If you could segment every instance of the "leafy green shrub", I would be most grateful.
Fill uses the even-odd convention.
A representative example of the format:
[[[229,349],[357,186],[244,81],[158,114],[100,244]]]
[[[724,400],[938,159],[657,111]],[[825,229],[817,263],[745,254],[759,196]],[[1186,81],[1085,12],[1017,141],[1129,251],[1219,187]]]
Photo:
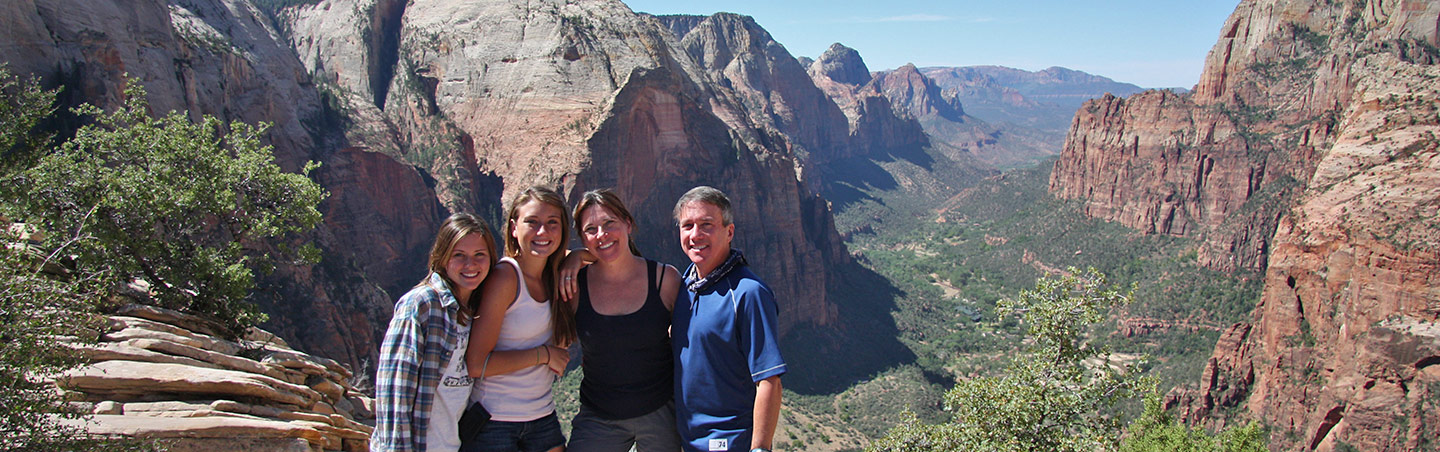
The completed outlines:
[[[234,335],[265,319],[256,307],[244,300],[253,286],[253,270],[269,270],[279,258],[295,263],[315,261],[319,251],[297,237],[317,225],[322,217],[315,207],[327,194],[305,175],[317,165],[308,163],[300,174],[283,172],[274,162],[270,147],[260,143],[265,129],[238,122],[224,123],[209,115],[194,123],[177,111],[158,119],[149,117],[145,91],[133,80],[125,91],[127,100],[117,110],[108,113],[87,105],[76,109],[77,114],[94,116],[95,123],[82,127],[74,137],[24,170],[5,174],[3,184],[21,188],[4,199],[5,214],[56,233],[44,243],[47,249],[63,249],[72,256],[78,273],[103,277],[99,287],[106,288],[136,278],[149,282],[158,305],[215,318]]]
[[[42,90],[36,80],[22,80],[9,74],[5,64],[0,63],[0,174],[10,173],[28,167],[33,164],[50,138],[48,134],[40,133],[37,129],[44,120],[54,112],[53,102],[56,92]],[[10,192],[18,190],[18,186],[7,184],[0,187],[0,192],[12,196]]]
[[[5,346],[0,348],[0,450],[23,450],[43,448],[48,444],[65,442],[78,434],[60,423],[61,418],[51,413],[64,413],[62,417],[75,418],[77,414],[67,412],[59,395],[45,378],[79,365],[79,357],[54,339],[58,336],[73,335],[75,329],[82,328],[75,320],[85,321],[87,317],[74,315],[64,306],[75,297],[76,285],[46,277],[40,273],[27,254],[27,247],[10,245],[18,238],[6,233],[0,239],[0,291],[0,338],[4,338]]]
[[[1130,424],[1127,436],[1120,446],[1119,452],[1268,452],[1264,434],[1258,423],[1252,422],[1243,426],[1229,428],[1216,435],[1210,435],[1202,429],[1189,427],[1180,422],[1170,413],[1162,408],[1160,397],[1153,393],[1145,399],[1145,410],[1142,416]]]
[[[1067,276],[1038,279],[1035,290],[1022,291],[1019,297],[1000,301],[1000,315],[1019,315],[1031,341],[1025,352],[1013,358],[1003,374],[964,380],[945,395],[945,409],[954,415],[949,423],[929,426],[914,419],[896,428],[871,448],[880,451],[1077,451],[1114,450],[1120,436],[1121,423],[1109,414],[1116,404],[1154,383],[1150,378],[1142,377],[1135,365],[1111,366],[1107,359],[1109,348],[1088,342],[1084,336],[1090,325],[1103,321],[1110,310],[1129,302],[1130,296],[1110,287],[1104,276],[1092,268],[1083,273],[1071,267]],[[1086,364],[1098,360],[1101,364]]]

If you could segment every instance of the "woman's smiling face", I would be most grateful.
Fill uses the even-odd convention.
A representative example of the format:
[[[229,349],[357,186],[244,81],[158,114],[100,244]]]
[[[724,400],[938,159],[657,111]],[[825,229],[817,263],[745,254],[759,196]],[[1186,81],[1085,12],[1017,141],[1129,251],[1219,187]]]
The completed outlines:
[[[599,261],[606,262],[630,254],[630,246],[629,242],[632,226],[603,206],[595,205],[588,208],[581,213],[581,229],[580,234],[583,244]]]
[[[481,233],[470,233],[458,240],[450,252],[445,268],[445,275],[454,286],[455,296],[463,302],[468,299],[469,294],[478,288],[487,275],[491,265],[490,252]]]
[[[532,200],[519,207],[516,211],[515,225],[512,235],[518,244],[520,251],[519,255],[546,258],[565,244],[559,243],[562,232],[561,228],[565,227],[563,211],[552,205],[536,200]]]

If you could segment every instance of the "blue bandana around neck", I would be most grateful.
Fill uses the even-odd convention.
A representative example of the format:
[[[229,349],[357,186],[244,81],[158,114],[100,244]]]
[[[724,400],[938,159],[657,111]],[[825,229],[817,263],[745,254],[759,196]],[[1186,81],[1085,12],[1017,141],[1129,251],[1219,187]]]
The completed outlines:
[[[692,265],[685,277],[687,284],[687,290],[694,292],[698,292],[708,287],[714,283],[722,279],[731,271],[735,268],[742,266],[749,266],[740,250],[732,248],[725,261],[719,266],[707,274],[704,278],[696,279],[698,270],[698,267]]]

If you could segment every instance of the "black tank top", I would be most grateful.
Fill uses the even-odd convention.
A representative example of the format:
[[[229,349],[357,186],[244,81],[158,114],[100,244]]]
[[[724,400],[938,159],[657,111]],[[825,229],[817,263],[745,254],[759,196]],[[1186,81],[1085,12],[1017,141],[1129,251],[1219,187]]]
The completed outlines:
[[[657,262],[646,258],[648,289],[647,297],[641,308],[631,314],[611,316],[598,314],[591,304],[587,283],[587,273],[584,268],[578,273],[579,301],[575,320],[582,348],[582,364],[584,375],[580,389],[580,402],[603,418],[615,420],[632,418],[649,413],[663,406],[673,398],[673,360],[668,330],[671,323],[671,312],[664,306],[656,279]]]

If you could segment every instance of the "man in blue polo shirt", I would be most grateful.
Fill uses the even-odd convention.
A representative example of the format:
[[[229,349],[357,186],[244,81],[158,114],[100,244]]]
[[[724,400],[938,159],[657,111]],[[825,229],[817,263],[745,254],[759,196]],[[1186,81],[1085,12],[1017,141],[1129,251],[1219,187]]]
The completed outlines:
[[[741,252],[730,247],[735,230],[728,196],[717,189],[701,185],[689,191],[678,200],[674,208],[682,249],[693,264],[684,272],[688,296],[676,300],[671,338],[675,356],[675,400],[678,429],[687,451],[770,451],[781,403],[781,376],[787,369],[778,347],[777,308],[772,291],[750,270]]]

